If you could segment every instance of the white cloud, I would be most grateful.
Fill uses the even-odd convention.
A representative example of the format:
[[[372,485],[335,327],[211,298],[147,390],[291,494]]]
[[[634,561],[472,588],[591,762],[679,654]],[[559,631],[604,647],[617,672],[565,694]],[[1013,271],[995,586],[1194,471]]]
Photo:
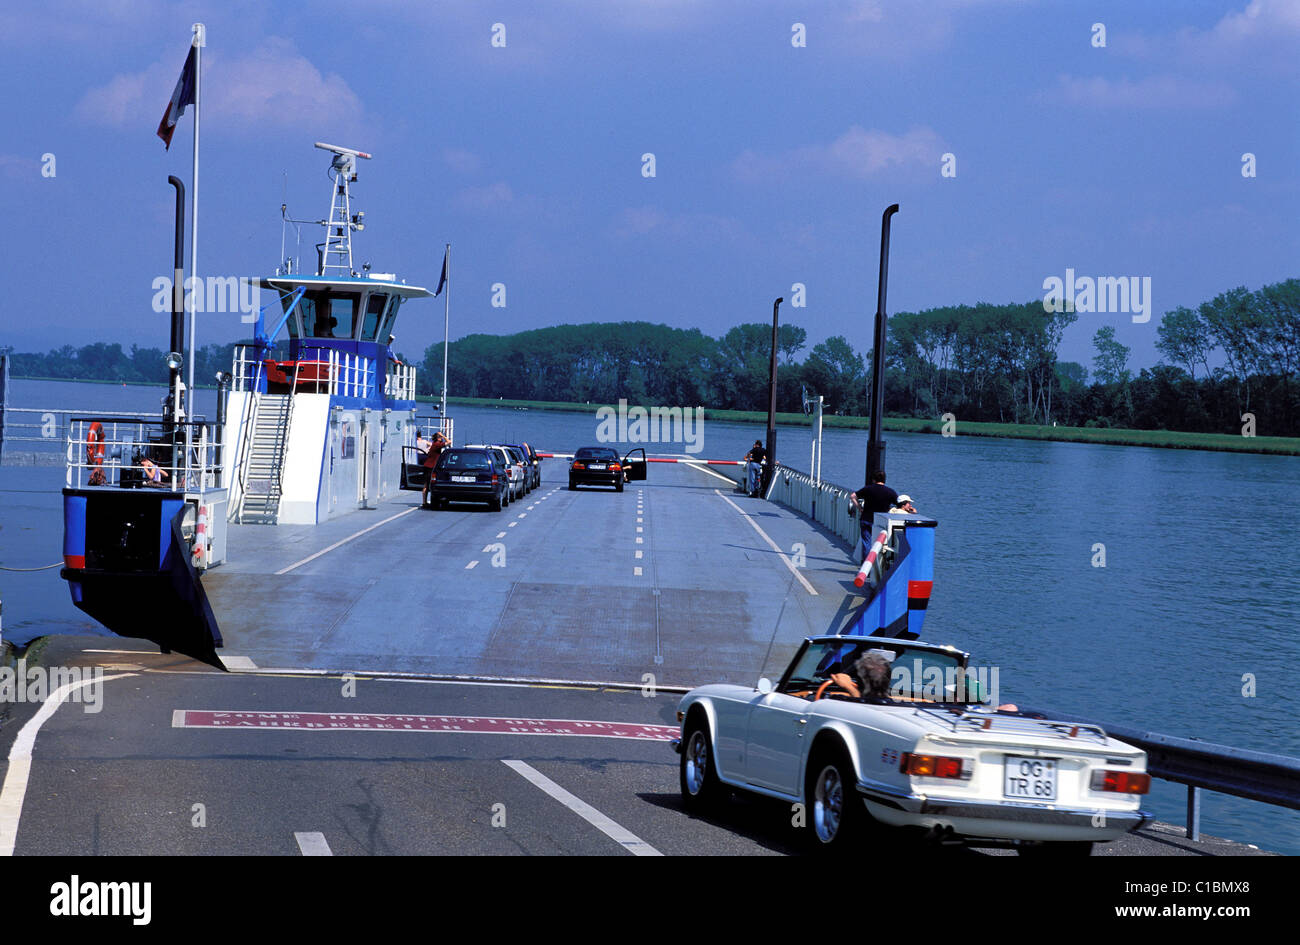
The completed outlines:
[[[1116,51],[1151,61],[1178,62],[1184,66],[1246,64],[1253,70],[1264,68],[1285,70],[1289,75],[1294,69],[1297,45],[1300,41],[1300,0],[1251,0],[1243,9],[1226,14],[1210,29],[1184,28],[1167,34],[1153,35],[1138,33],[1115,35],[1110,43]]]
[[[454,148],[444,148],[442,152],[443,161],[454,171],[465,174],[471,174],[477,172],[481,166],[481,162],[478,156],[472,152],[464,149]]]
[[[652,205],[624,209],[614,223],[613,232],[619,238],[636,238],[648,236],[662,237],[667,239],[709,243],[724,242],[750,244],[753,238],[744,225],[734,218],[704,213],[668,213]]]
[[[1233,104],[1238,99],[1235,90],[1223,82],[1196,80],[1166,74],[1151,76],[1138,80],[1060,75],[1056,88],[1043,93],[1041,97],[1044,101],[1102,109],[1189,108],[1218,108]]]
[[[362,102],[339,74],[323,74],[286,39],[269,36],[247,55],[232,57],[215,50],[203,56],[202,103],[204,122],[212,120],[256,135],[260,124],[271,122],[282,128],[353,128],[361,122]],[[118,75],[105,84],[87,91],[75,108],[76,117],[86,122],[116,127],[155,123],[160,119],[185,61],[180,53],[159,62],[139,73]]]
[[[936,168],[944,148],[941,138],[929,127],[914,128],[901,135],[854,126],[829,144],[806,146],[777,155],[762,155],[746,149],[732,164],[733,171],[740,180],[755,181],[778,178],[797,173],[815,173],[863,180],[888,169],[924,166]]]
[[[480,187],[473,187],[462,190],[456,195],[455,202],[460,208],[468,210],[490,210],[510,205],[514,202],[515,196],[509,185],[501,180],[492,184]]]

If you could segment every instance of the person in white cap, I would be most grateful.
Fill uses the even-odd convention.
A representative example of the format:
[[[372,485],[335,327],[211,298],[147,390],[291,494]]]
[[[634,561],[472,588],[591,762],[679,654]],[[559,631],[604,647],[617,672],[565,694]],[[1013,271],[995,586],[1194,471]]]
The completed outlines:
[[[899,511],[909,513],[917,513],[910,496],[903,494],[898,496],[891,511]]]

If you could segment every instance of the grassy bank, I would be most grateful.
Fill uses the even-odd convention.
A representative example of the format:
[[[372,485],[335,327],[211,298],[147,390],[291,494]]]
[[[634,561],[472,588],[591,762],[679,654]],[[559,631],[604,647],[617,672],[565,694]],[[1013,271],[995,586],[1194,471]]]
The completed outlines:
[[[954,432],[961,436],[996,437],[1174,449],[1192,449],[1284,455],[1300,455],[1300,438],[1262,437],[1155,430],[1140,430],[968,422],[958,420]],[[574,412],[594,414],[603,405],[478,398],[454,398],[449,398],[449,404],[492,408]],[[941,434],[943,425],[939,420],[885,417],[885,431]],[[705,418],[719,421],[766,424],[766,412],[706,409]],[[867,429],[870,420],[864,417],[824,416],[825,427]],[[801,413],[777,413],[778,423],[784,426],[810,426],[812,421]],[[419,398],[432,402],[434,398]]]

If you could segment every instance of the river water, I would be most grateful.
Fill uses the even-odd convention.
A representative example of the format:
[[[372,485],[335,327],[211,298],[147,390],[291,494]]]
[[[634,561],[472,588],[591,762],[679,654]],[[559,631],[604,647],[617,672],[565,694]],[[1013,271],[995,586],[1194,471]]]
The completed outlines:
[[[1300,653],[1295,624],[1300,597],[1300,460],[1287,457],[917,434],[888,435],[888,484],[912,496],[919,511],[938,520],[934,588],[925,637],[971,650],[975,664],[999,667],[1000,698],[1233,746],[1300,756],[1300,689],[1292,689],[1289,672]],[[61,468],[0,467],[0,566],[33,567],[59,560],[61,534],[58,496]],[[478,407],[453,409],[458,443],[527,440],[540,450],[562,452],[597,442],[597,417],[583,414]],[[91,630],[53,571],[0,574],[6,637]],[[1300,819],[1291,811],[1206,793],[1202,823],[1205,832],[1300,855]],[[18,380],[11,391],[11,406],[156,412],[161,389]],[[826,430],[822,478],[853,488],[863,485],[866,431]],[[760,425],[708,421],[706,411],[699,457],[737,460],[764,431]],[[778,431],[779,459],[807,470],[811,431],[797,427]],[[1181,824],[1185,789],[1159,781],[1148,805],[1163,819]],[[650,452],[683,453],[686,443],[652,445]],[[200,392],[199,409],[213,413],[213,392]]]

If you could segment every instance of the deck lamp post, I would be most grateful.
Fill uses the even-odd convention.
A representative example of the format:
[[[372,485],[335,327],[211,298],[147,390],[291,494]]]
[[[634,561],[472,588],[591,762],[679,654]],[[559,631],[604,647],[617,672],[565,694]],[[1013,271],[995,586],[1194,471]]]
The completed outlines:
[[[775,465],[776,435],[775,419],[777,388],[777,360],[779,307],[784,297],[778,297],[773,303],[773,319],[770,364],[769,399],[767,429],[766,458],[767,462],[762,477],[760,493],[766,497]]]

